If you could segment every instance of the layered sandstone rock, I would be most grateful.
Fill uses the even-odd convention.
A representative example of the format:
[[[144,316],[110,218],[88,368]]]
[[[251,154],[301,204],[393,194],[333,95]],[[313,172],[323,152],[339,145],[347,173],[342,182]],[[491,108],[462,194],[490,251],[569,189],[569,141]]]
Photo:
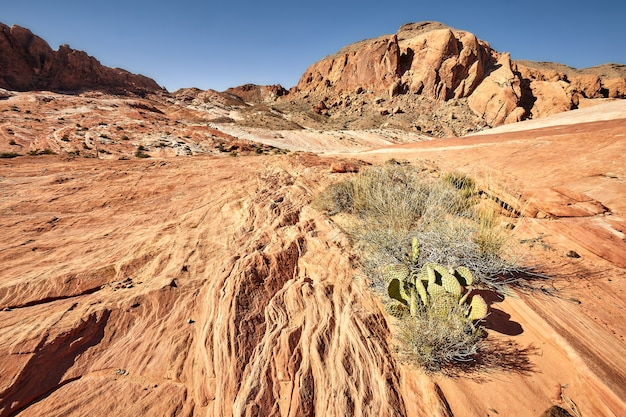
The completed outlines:
[[[56,52],[41,38],[33,34],[30,30],[17,26],[8,27],[0,22],[0,88],[19,91],[44,90],[63,92],[74,92],[88,90],[97,90],[115,93],[126,93],[143,94],[164,91],[155,81],[147,77],[131,73],[122,69],[114,69],[101,65],[99,61],[82,51],[75,50],[66,45],[61,45]]]
[[[487,42],[478,39],[471,33],[451,28],[436,22],[421,22],[402,26],[398,33],[356,43],[314,64],[305,72],[292,92],[299,97],[321,96],[337,104],[327,112],[347,114],[353,106],[364,108],[368,100],[355,98],[365,92],[365,96],[378,102],[383,99],[389,100],[388,108],[401,107],[402,113],[407,113],[415,117],[424,112],[424,108],[439,109],[445,101],[467,99],[469,107],[476,118],[475,125],[491,127],[530,118],[536,118],[576,108],[581,98],[625,98],[626,72],[623,66],[613,64],[586,70],[577,70],[560,64],[523,62],[512,61],[508,53],[500,53],[492,49]],[[426,127],[448,133],[442,126]],[[382,115],[392,115],[396,113],[384,108]],[[428,100],[432,104],[426,105],[423,100]]]

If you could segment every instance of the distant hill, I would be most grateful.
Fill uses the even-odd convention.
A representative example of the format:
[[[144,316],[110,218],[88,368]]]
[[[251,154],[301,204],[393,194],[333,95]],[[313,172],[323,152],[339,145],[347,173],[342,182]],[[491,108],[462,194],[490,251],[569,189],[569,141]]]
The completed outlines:
[[[33,34],[30,30],[17,26],[10,27],[0,23],[0,88],[17,91],[46,90],[58,92],[77,92],[87,90],[98,90],[118,94],[142,94],[164,91],[155,81],[145,76],[134,74],[122,69],[108,67],[101,65],[99,61],[82,51],[75,50],[64,44],[55,51],[41,38]]]

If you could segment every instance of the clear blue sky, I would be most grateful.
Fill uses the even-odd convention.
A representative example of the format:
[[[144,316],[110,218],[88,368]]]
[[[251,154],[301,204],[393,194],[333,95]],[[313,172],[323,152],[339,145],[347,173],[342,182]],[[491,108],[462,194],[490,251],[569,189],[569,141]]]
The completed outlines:
[[[0,22],[10,26],[16,24],[27,28],[48,42],[53,49],[64,43],[98,58],[103,65],[122,68],[151,77],[170,91],[183,87],[222,90],[247,83],[264,84],[281,84],[287,88],[293,86],[309,65],[353,42],[396,32],[402,24],[427,20],[439,21],[453,27],[471,32],[500,52],[510,52],[513,59],[559,62],[579,69],[611,62],[626,64],[626,0],[569,1],[531,0],[510,2],[500,1],[419,0],[371,1],[318,0],[305,2],[294,0],[227,0],[223,1],[161,0],[0,0]]]

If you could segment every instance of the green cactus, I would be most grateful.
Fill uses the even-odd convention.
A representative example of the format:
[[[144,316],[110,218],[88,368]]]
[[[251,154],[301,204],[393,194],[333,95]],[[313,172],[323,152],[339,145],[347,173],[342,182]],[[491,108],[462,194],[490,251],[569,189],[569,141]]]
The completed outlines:
[[[411,260],[414,265],[417,265],[418,259],[420,254],[420,250],[419,241],[415,236],[412,240],[412,255]]]
[[[424,287],[424,282],[420,277],[419,275],[415,278],[414,283],[423,305],[427,307],[430,303],[428,293],[425,286]]]
[[[460,298],[462,294],[462,287],[460,283],[456,277],[448,272],[444,273],[441,278],[443,288],[448,292]]]
[[[391,264],[386,267],[385,276],[388,282],[393,279],[398,279],[403,281],[409,276],[410,272],[409,268],[404,264]]]
[[[461,266],[455,269],[455,276],[458,280],[461,285],[467,287],[471,286],[473,283],[473,275],[467,267]]]
[[[410,315],[414,317],[422,310],[426,309],[433,315],[443,317],[459,305],[465,313],[466,319],[470,322],[481,320],[488,314],[488,306],[480,295],[470,295],[470,287],[473,282],[473,276],[470,270],[463,266],[449,270],[443,266],[433,262],[424,264],[420,269],[417,265],[420,252],[419,240],[413,237],[411,258],[404,264],[392,264],[387,266],[385,276],[388,284],[387,288],[389,296],[400,303],[404,309],[408,308]]]
[[[484,319],[488,313],[488,306],[484,300],[480,295],[474,295],[470,303],[470,308],[467,317],[468,321],[475,321]]]

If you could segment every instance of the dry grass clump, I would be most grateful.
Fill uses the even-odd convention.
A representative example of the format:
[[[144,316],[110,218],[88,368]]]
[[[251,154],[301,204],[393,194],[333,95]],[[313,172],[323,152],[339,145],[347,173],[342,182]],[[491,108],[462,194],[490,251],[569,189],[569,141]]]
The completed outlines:
[[[384,271],[388,265],[405,263],[410,256],[412,238],[417,238],[421,249],[415,265],[419,267],[433,261],[448,268],[467,267],[472,272],[477,286],[504,292],[524,269],[509,252],[510,230],[502,225],[495,210],[482,204],[475,182],[464,174],[450,173],[437,177],[426,174],[409,165],[386,164],[378,167],[374,167],[328,187],[315,201],[315,205],[329,214],[348,213],[350,221],[344,225],[361,255],[362,266],[376,292],[380,293],[387,308],[392,305],[387,294],[387,281]],[[454,308],[446,314],[434,315],[424,312],[412,317],[392,308],[387,311],[400,319],[398,327],[398,335],[404,355],[428,370],[439,370],[451,364],[472,361],[484,343],[483,333],[479,324],[469,323],[460,310]]]
[[[354,214],[365,222],[374,222],[380,227],[384,226],[396,229],[410,228],[420,218],[425,207],[428,188],[419,182],[415,181],[415,171],[408,166],[386,165],[381,167],[368,170],[355,176],[350,180],[332,184],[316,201],[317,206],[332,215],[341,212]]]
[[[480,327],[469,326],[462,312],[457,308],[449,312],[447,316],[442,317],[424,313],[414,317],[409,316],[399,321],[397,335],[399,343],[399,352],[402,359],[407,362],[416,364],[429,372],[440,372],[448,367],[472,362],[480,351],[484,348],[485,342],[484,333]]]
[[[478,205],[480,201],[474,181],[462,174],[454,173],[435,178],[422,173],[412,166],[386,164],[360,173],[347,180],[330,185],[315,201],[315,206],[331,215],[342,212],[351,214],[354,221],[347,227],[357,247],[362,252],[364,264],[375,286],[381,287],[384,283],[383,277],[375,272],[382,266],[403,261],[412,238],[417,236],[422,247],[420,263],[434,262],[453,267],[464,265],[471,269],[479,283],[501,291],[516,280],[517,273],[523,270],[509,249],[509,230],[499,222],[495,210]]]

